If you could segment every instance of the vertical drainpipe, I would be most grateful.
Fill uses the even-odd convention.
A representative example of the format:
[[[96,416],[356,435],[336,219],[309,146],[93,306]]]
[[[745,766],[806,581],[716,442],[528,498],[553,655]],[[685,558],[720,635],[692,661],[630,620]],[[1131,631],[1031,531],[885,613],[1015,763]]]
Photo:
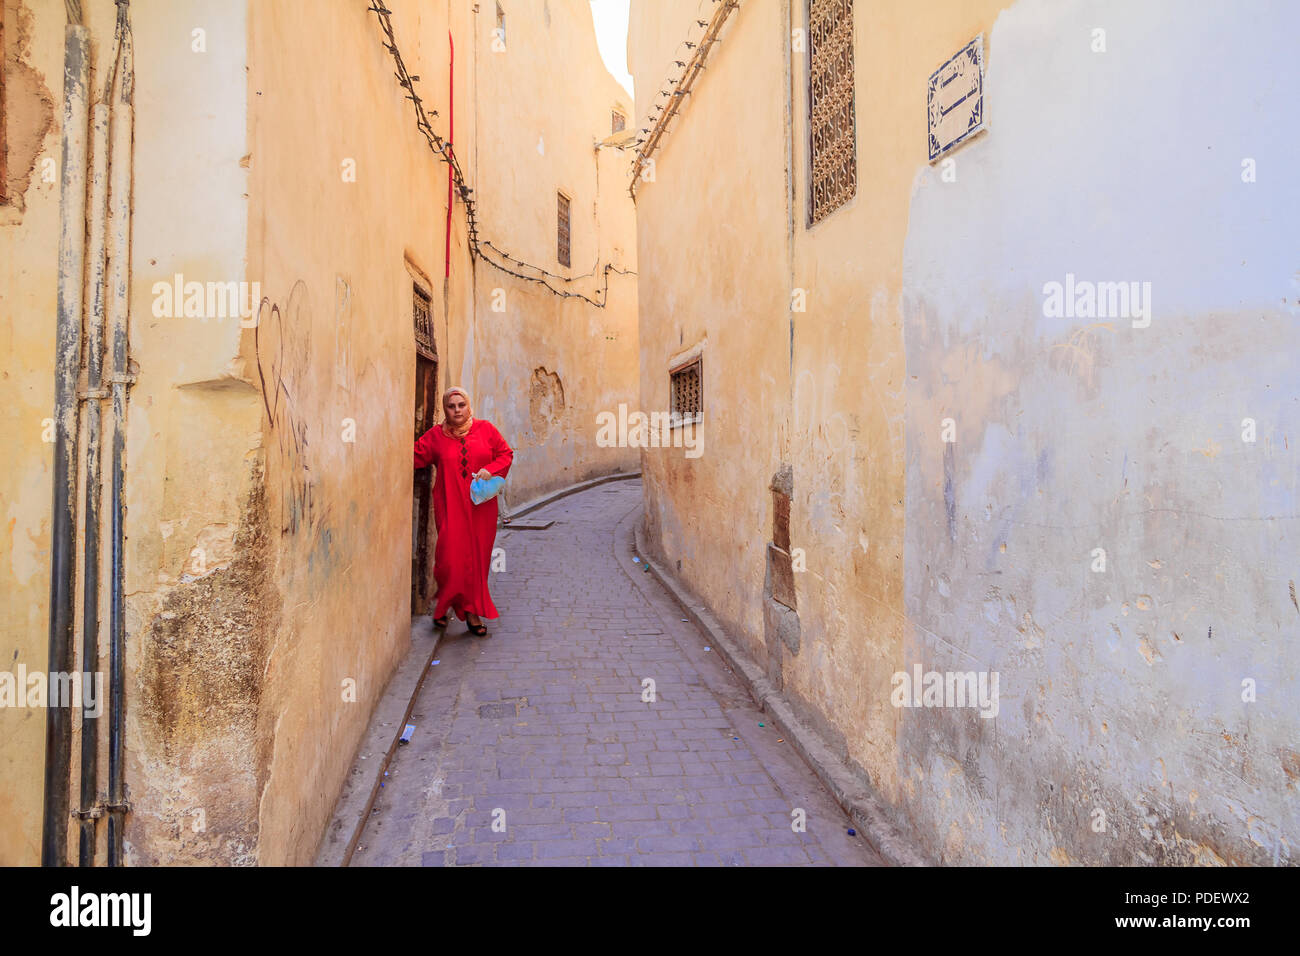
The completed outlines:
[[[112,496],[111,529],[109,799],[107,809],[108,866],[120,866],[122,861],[124,818],[126,811],[123,757],[125,625],[124,590],[124,483],[127,388],[134,380],[128,368],[128,284],[130,273],[130,216],[133,152],[133,58],[132,37],[127,16],[127,0],[117,0],[120,41],[114,83],[110,98],[111,113],[108,239],[110,246],[108,275],[113,431],[111,448]]]
[[[73,623],[75,599],[75,539],[77,424],[77,380],[79,375],[83,302],[88,105],[89,31],[71,19],[65,29],[64,94],[60,210],[60,236],[55,359],[55,443],[53,469],[50,612],[48,646],[48,672],[71,673],[73,666]],[[67,864],[72,724],[71,701],[68,706],[47,706],[42,841],[42,866],[62,866]]]
[[[453,176],[454,170],[450,161],[454,154],[453,146],[454,136],[454,41],[449,27],[448,31],[449,49],[449,80],[448,103],[449,125],[446,142],[448,186],[448,192],[445,243],[445,264],[443,294],[444,340],[447,351],[449,366],[451,360],[450,317],[450,251],[453,205]],[[450,6],[447,13],[450,20]],[[447,381],[451,380],[448,373]]]
[[[109,124],[109,109],[105,102],[99,102],[92,111],[92,162],[88,264],[91,301],[86,323],[87,378],[86,405],[86,450],[83,634],[81,671],[87,680],[93,680],[99,668],[98,641],[99,634],[100,506],[101,499],[100,446],[101,401],[107,395],[102,386],[105,259],[105,226],[107,194],[107,155]],[[83,708],[81,741],[79,865],[93,866],[96,842],[96,812],[91,811],[97,804],[98,717],[88,716]]]
[[[445,271],[444,275],[445,285],[450,275],[450,246],[454,195],[453,191],[454,169],[450,161],[454,154],[454,62],[454,44],[450,30],[448,34],[449,46],[449,97],[448,101],[449,125],[446,146],[449,161],[447,165],[448,179],[448,192],[445,247]]]

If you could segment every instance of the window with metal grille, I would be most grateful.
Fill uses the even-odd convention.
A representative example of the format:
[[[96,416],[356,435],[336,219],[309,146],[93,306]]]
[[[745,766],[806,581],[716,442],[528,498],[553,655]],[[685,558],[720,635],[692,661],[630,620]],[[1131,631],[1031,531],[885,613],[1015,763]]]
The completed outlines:
[[[616,133],[622,131],[626,128],[626,117],[621,113],[617,111],[612,111],[611,133]]]
[[[557,259],[561,265],[567,267],[571,266],[570,249],[570,199],[562,193],[557,193]]]
[[[690,422],[702,420],[702,363],[700,359],[696,359],[690,363],[670,372],[670,385],[671,415],[674,421]]]
[[[431,297],[419,285],[413,285],[413,321],[417,352],[429,358],[436,358],[431,317]]]
[[[503,44],[505,40],[505,34],[506,22],[505,13],[500,3],[497,3],[495,8],[496,16],[496,37]]]
[[[810,161],[808,226],[817,223],[854,196],[857,184],[853,41],[853,0],[808,0],[808,64],[809,145]]]
[[[0,206],[8,203],[8,197],[7,172],[8,174],[6,128],[8,124],[8,113],[9,105],[5,99],[5,76],[7,69],[7,60],[5,50],[5,12],[8,7],[7,2],[0,10]]]

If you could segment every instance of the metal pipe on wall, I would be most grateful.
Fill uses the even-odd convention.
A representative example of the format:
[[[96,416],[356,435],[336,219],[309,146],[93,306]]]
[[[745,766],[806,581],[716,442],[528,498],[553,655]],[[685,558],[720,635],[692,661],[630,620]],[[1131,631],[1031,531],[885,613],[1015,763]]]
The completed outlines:
[[[48,646],[48,673],[71,673],[73,664],[73,624],[75,600],[75,562],[76,460],[78,440],[77,382],[80,364],[85,242],[86,158],[88,122],[89,31],[74,20],[65,27],[64,92],[60,210],[60,236],[55,355],[55,441],[53,471],[50,614]],[[42,837],[42,866],[66,866],[69,813],[72,736],[71,706],[47,706]]]
[[[92,680],[99,667],[100,527],[101,480],[100,463],[101,400],[107,395],[102,386],[107,183],[109,107],[101,101],[92,109],[92,162],[88,260],[90,305],[86,318],[87,390],[85,394],[86,454],[82,661],[80,670]],[[79,865],[93,866],[96,842],[98,762],[98,720],[83,711],[81,741]]]
[[[133,98],[133,49],[126,0],[117,0],[119,43],[114,82],[111,95],[110,168],[108,228],[109,255],[108,276],[113,427],[111,467],[110,676],[109,786],[107,839],[109,867],[121,865],[126,807],[123,764],[125,621],[124,592],[124,484],[127,389],[134,379],[128,365],[128,284],[130,272],[130,220],[132,176]]]

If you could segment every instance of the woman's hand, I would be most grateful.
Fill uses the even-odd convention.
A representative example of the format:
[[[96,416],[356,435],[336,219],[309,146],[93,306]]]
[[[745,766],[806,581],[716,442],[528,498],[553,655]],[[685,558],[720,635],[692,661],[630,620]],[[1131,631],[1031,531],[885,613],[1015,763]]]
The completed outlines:
[[[492,477],[491,473],[485,468],[481,468],[473,477],[480,480],[486,480]]]

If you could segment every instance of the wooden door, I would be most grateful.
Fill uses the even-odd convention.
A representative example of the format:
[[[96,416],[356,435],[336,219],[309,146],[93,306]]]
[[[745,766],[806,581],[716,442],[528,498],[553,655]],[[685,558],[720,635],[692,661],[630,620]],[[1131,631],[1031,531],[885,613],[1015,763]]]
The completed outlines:
[[[413,529],[411,606],[413,617],[431,613],[431,605],[437,588],[433,576],[433,558],[436,535],[431,506],[431,492],[433,480],[433,466],[416,470],[413,491]],[[437,361],[417,353],[416,362],[416,374],[414,435],[416,439],[434,426],[437,409]]]

